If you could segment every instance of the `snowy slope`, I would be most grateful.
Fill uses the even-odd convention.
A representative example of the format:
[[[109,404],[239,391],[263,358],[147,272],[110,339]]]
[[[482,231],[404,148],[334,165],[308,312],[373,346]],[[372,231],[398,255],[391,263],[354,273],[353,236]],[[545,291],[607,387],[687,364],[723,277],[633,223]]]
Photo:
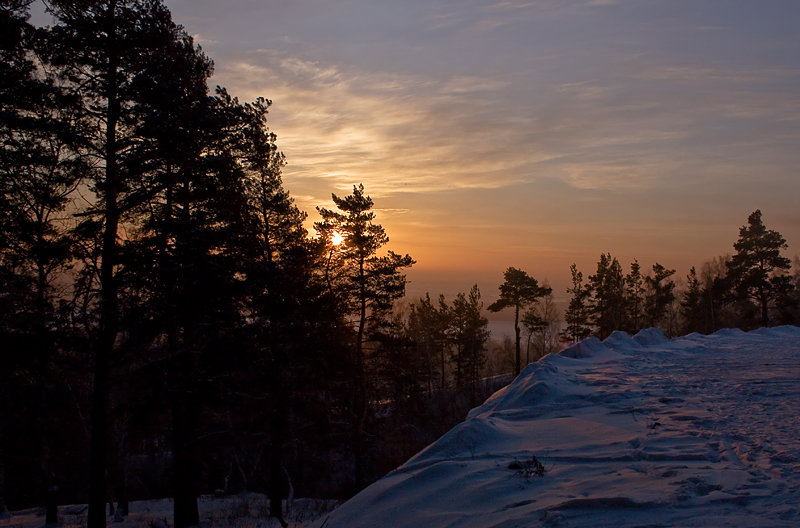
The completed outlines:
[[[688,526],[800,527],[800,327],[780,327],[747,333],[728,329],[709,336],[693,334],[669,342],[658,330],[645,330],[634,337],[617,332],[603,342],[593,338],[528,366],[514,382],[471,411],[467,419],[422,452],[315,524],[326,528],[387,527],[397,528],[561,526],[565,527]],[[544,465],[545,474],[536,477],[534,457]]]

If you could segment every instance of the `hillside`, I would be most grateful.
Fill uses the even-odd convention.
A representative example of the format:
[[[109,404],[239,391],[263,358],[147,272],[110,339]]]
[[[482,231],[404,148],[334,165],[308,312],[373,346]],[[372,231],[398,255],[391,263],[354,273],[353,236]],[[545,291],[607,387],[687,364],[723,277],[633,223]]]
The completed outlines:
[[[798,526],[800,522],[800,383],[800,327],[780,327],[749,332],[726,330],[707,336],[693,334],[671,341],[652,328],[635,336],[616,332],[604,342],[592,338],[528,366],[514,382],[471,411],[467,419],[395,471],[384,477],[314,525],[329,528],[390,526],[394,528],[563,526],[567,527],[630,526]]]

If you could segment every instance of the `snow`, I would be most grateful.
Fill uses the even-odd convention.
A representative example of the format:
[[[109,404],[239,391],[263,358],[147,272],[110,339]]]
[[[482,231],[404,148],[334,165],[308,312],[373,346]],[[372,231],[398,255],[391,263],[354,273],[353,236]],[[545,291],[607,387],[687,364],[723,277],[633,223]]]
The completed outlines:
[[[593,337],[526,367],[516,380],[470,412],[466,420],[391,473],[312,525],[325,528],[390,526],[394,528],[563,526],[568,527],[697,526],[800,527],[800,327],[782,327],[752,331],[724,330],[708,336],[692,334],[670,341],[653,328],[633,336],[617,331],[602,343]],[[535,460],[544,465],[544,475],[535,475]]]
[[[278,519],[268,517],[268,499],[264,494],[246,492],[240,494],[221,497],[211,496],[202,496],[198,502],[201,521],[198,528],[281,528]],[[122,528],[146,528],[173,527],[173,503],[170,498],[153,500],[135,501],[130,502],[130,515],[119,522],[113,521],[113,516],[107,519],[107,526]],[[292,503],[291,511],[286,513],[286,520],[290,528],[301,528],[333,509],[339,501],[329,500],[297,499]],[[27,510],[16,511],[7,519],[0,519],[0,528],[41,528],[45,526],[44,508],[32,508]],[[87,506],[83,504],[58,506],[59,528],[81,528],[87,526]]]

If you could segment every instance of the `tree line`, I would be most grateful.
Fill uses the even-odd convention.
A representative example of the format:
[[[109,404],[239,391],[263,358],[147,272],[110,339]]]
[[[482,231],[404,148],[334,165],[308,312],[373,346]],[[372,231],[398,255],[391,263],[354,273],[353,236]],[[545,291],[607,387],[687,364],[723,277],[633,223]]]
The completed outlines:
[[[414,264],[412,257],[384,250],[389,238],[375,218],[372,201],[360,184],[347,196],[332,195],[334,208],[319,208],[313,235],[303,226],[307,218],[281,183],[285,159],[267,122],[270,100],[240,101],[223,87],[208,90],[213,64],[159,0],[50,0],[45,5],[54,22],[49,28],[28,23],[30,0],[0,0],[0,187],[0,343],[0,511],[48,503],[46,524],[58,523],[56,503],[88,502],[88,526],[98,528],[127,514],[129,498],[173,496],[175,527],[197,525],[199,494],[253,489],[268,493],[271,515],[282,519],[282,502],[292,491],[311,496],[346,497],[370,483],[445,432],[506,379],[486,379],[489,332],[478,285],[452,299],[423,297],[399,311],[394,302],[405,294],[405,270]]]
[[[266,123],[270,100],[240,101],[221,87],[208,90],[213,64],[159,0],[52,0],[45,4],[55,24],[40,29],[28,23],[30,0],[1,0],[0,145],[0,340],[3,344],[0,384],[0,512],[6,511],[5,497],[16,507],[62,500],[88,502],[88,526],[105,527],[109,500],[118,519],[127,514],[129,494],[172,495],[176,528],[198,524],[197,496],[210,490],[262,489],[270,495],[271,514],[281,519],[281,501],[291,483],[316,487],[308,493],[341,495],[363,486],[375,395],[365,347],[406,285],[402,270],[414,264],[410,256],[381,252],[389,237],[374,219],[373,204],[360,185],[347,197],[332,196],[337,209],[321,209],[315,237],[304,228],[305,218],[281,183],[284,160]],[[338,464],[353,478],[346,486],[319,474]],[[47,523],[57,523],[56,509],[48,508]]]
[[[663,329],[668,336],[697,332],[711,333],[722,328],[733,327],[748,329],[779,324],[800,324],[800,266],[792,272],[792,261],[780,253],[789,247],[780,232],[765,228],[760,209],[750,214],[745,225],[739,229],[739,238],[733,245],[735,254],[722,256],[704,264],[699,272],[695,266],[690,269],[683,292],[676,291],[675,271],[657,263],[652,266],[652,272],[644,275],[636,258],[631,264],[629,272],[625,274],[619,261],[609,253],[602,254],[597,264],[597,271],[586,280],[575,264],[571,265],[571,287],[567,289],[570,299],[564,314],[565,327],[562,333],[564,341],[573,343],[592,335],[603,339],[618,329],[634,334],[643,328],[654,327]]]

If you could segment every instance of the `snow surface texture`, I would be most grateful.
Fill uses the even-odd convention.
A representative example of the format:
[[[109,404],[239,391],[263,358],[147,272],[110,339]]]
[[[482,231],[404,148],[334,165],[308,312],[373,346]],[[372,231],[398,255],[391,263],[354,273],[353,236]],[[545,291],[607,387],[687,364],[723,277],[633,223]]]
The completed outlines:
[[[466,420],[404,464],[312,526],[329,528],[389,526],[393,528],[562,526],[567,527],[685,526],[800,527],[800,327],[779,327],[748,332],[727,329],[708,336],[694,334],[668,341],[659,330],[647,329],[633,337],[618,331],[602,342],[593,337],[526,367],[517,379],[470,412]],[[537,477],[535,460],[543,464],[544,474]]]

